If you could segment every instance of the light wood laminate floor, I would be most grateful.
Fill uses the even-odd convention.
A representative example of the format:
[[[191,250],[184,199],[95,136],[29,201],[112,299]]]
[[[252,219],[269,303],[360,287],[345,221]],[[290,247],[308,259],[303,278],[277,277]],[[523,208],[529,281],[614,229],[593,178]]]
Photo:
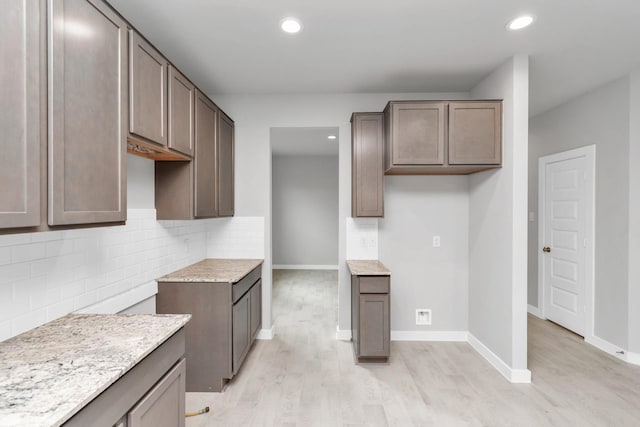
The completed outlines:
[[[337,318],[337,273],[329,271],[284,271],[274,271],[273,309],[276,337],[270,341],[257,341],[240,372],[222,393],[187,393],[187,410],[193,410],[209,405],[211,413],[187,419],[187,427],[226,426],[588,426],[640,426],[640,367],[629,365],[590,346],[579,337],[549,322],[529,316],[529,365],[533,378],[533,384],[510,384],[466,343],[414,342],[392,342],[390,366],[355,366],[350,342],[335,341]]]

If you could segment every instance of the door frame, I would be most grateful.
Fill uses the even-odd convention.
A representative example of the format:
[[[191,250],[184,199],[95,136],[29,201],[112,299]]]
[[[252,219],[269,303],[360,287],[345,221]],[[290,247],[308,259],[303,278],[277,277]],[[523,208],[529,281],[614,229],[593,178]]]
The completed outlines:
[[[585,226],[585,319],[584,339],[588,341],[594,337],[595,273],[595,188],[596,162],[596,145],[591,145],[540,157],[538,161],[538,282],[538,301],[542,316],[546,320],[544,276],[544,257],[542,251],[544,246],[546,185],[546,166],[551,163],[568,160],[581,157],[585,158],[586,211]]]

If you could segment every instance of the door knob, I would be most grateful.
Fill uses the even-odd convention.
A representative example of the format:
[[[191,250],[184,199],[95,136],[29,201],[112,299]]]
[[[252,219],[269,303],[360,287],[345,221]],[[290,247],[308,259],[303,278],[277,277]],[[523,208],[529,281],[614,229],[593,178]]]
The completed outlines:
[[[549,247],[543,247],[542,251],[548,253],[552,252],[551,251],[551,248]]]

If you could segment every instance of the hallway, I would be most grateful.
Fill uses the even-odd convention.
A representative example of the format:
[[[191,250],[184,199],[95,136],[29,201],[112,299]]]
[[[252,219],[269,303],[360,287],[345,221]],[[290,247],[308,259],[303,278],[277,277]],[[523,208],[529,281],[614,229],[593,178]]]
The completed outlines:
[[[529,316],[529,365],[533,378],[533,384],[510,384],[466,343],[416,342],[392,342],[390,366],[355,366],[350,342],[335,341],[337,318],[337,271],[280,270],[273,273],[275,338],[270,341],[257,341],[239,375],[229,383],[224,393],[187,393],[187,411],[210,405],[211,413],[187,419],[187,427],[230,426],[341,426],[345,425],[404,426],[640,426],[640,367],[626,364],[584,343],[581,338],[551,323]]]

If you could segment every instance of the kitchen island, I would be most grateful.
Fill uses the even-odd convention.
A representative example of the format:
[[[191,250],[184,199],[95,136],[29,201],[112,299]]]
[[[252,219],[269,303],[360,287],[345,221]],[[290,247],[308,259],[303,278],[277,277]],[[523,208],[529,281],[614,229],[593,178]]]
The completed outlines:
[[[176,392],[173,404],[179,412],[166,425],[184,425],[184,386],[180,396],[180,367],[183,371],[184,339],[183,327],[190,320],[190,315],[120,315],[70,314],[0,343],[0,426],[114,425],[123,419],[133,419],[142,412],[136,403],[146,400],[147,406],[141,410],[148,410],[153,397],[148,391],[160,380],[159,386],[167,377],[173,380],[170,385]]]
[[[190,392],[221,392],[228,381],[238,373],[254,342],[262,324],[262,285],[261,278],[263,259],[206,259],[202,261],[157,279],[158,283],[158,293],[156,297],[156,312],[161,313],[189,313],[194,317],[185,329],[187,366],[186,390]]]

